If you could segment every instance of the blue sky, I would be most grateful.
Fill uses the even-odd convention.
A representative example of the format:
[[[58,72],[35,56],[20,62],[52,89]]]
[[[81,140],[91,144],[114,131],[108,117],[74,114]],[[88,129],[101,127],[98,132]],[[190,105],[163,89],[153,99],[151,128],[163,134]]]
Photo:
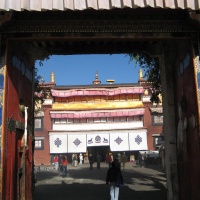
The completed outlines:
[[[50,82],[50,76],[51,72],[55,72],[55,79],[56,85],[83,85],[92,84],[93,80],[95,80],[95,74],[98,70],[99,79],[102,84],[107,84],[106,80],[110,79],[115,80],[115,83],[138,83],[138,73],[139,67],[133,62],[129,62],[129,57],[125,54],[117,54],[109,55],[111,54],[95,55],[91,55],[77,55],[55,56],[51,56],[47,61],[43,61],[43,66],[39,66],[39,62],[36,62],[36,66],[38,69],[38,75],[42,76],[45,82]]]

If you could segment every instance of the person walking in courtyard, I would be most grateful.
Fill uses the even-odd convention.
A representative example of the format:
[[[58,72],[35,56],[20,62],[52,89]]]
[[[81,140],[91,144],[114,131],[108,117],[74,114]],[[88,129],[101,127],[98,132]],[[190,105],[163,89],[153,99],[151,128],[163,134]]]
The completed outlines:
[[[79,156],[80,163],[79,161],[79,165],[82,165],[83,160],[83,156],[81,152]]]
[[[111,167],[112,159],[111,155],[112,154],[108,153],[106,155],[106,161],[108,164],[109,169]]]
[[[67,175],[67,167],[68,163],[67,156],[63,156],[61,163],[62,165],[62,177],[66,177]]]
[[[72,166],[75,166],[76,159],[76,155],[74,153],[72,156]]]
[[[62,162],[61,164],[62,161],[62,157],[64,156],[60,155],[59,156],[59,171],[63,172],[62,171]]]
[[[115,162],[112,162],[111,164],[111,168],[108,169],[106,179],[106,184],[110,184],[110,196],[111,200],[118,200],[119,196],[119,189],[120,185],[123,185],[123,178],[121,172],[121,170],[117,167],[115,166]]]
[[[140,167],[142,167],[143,161],[143,157],[141,153],[139,151],[138,158],[138,162]]]
[[[96,161],[97,159],[97,169],[100,169],[101,157],[101,156],[97,151]]]
[[[59,158],[57,154],[55,157],[54,155],[54,162],[55,170],[58,170],[59,168]]]
[[[119,163],[121,164],[121,154],[119,152],[117,155]]]
[[[89,154],[89,160],[90,166],[90,170],[94,170],[93,169],[94,158],[92,154]]]
[[[125,151],[121,157],[121,162],[123,170],[124,170],[125,166],[125,164],[128,160],[127,161],[127,156],[125,155]]]
[[[144,162],[144,166],[147,167],[147,155],[145,151],[143,157]]]
[[[119,168],[121,171],[121,162],[120,164],[119,159],[118,155],[117,155],[114,160],[115,164],[115,166]]]

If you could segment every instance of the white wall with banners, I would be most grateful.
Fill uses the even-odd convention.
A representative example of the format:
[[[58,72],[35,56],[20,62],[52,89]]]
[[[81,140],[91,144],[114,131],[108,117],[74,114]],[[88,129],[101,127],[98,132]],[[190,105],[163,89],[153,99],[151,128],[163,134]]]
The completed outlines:
[[[86,152],[88,147],[110,146],[110,150],[113,151],[125,151],[144,150],[148,150],[147,141],[147,130],[145,129],[141,129],[139,130],[118,130],[107,132],[109,131],[104,131],[93,133],[87,132],[79,133],[67,132],[63,133],[57,132],[50,132],[49,135],[50,149],[50,153],[56,154],[59,153],[73,153]]]

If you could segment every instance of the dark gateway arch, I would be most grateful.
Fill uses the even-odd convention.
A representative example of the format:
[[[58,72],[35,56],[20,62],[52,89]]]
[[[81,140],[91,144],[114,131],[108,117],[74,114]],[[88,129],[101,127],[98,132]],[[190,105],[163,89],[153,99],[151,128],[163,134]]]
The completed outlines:
[[[33,95],[34,73],[34,62],[38,59],[42,60],[51,54],[64,55],[75,54],[116,53],[147,52],[151,55],[159,57],[162,83],[164,119],[164,129],[166,152],[166,167],[168,199],[195,200],[200,198],[200,194],[199,123],[198,88],[196,76],[196,69],[200,63],[198,59],[200,51],[199,33],[200,29],[199,22],[199,0],[192,1],[188,0],[182,2],[166,0],[137,0],[133,1],[129,0],[113,1],[93,0],[79,1],[75,0],[51,1],[42,1],[24,0],[22,4],[15,0],[7,2],[0,0],[1,43],[1,74],[4,78],[1,97],[2,109],[1,144],[1,199],[32,199],[32,184],[34,133],[33,116],[34,106]],[[24,106],[28,107],[28,111],[24,113]],[[67,72],[70,73],[70,67]]]

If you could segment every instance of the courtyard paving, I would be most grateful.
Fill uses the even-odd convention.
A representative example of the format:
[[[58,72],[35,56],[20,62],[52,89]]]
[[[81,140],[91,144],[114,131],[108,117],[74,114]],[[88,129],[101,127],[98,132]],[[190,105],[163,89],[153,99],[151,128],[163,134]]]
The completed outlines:
[[[97,170],[96,163],[94,163],[94,168],[90,172],[89,164],[84,164],[80,166],[74,167],[69,164],[68,167],[68,173],[67,177],[62,177],[60,172],[56,171],[53,166],[40,166],[40,171],[37,172],[37,182],[35,187],[34,196],[34,200],[101,200],[109,200],[109,185],[106,185],[105,181],[108,168],[107,163],[101,163],[101,168]],[[167,199],[166,186],[166,180],[164,171],[144,167],[140,167],[134,163],[130,162],[126,164],[124,171],[122,169],[122,173],[124,180],[124,186],[121,187],[120,190],[119,200],[165,200]]]

